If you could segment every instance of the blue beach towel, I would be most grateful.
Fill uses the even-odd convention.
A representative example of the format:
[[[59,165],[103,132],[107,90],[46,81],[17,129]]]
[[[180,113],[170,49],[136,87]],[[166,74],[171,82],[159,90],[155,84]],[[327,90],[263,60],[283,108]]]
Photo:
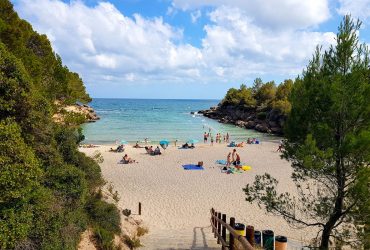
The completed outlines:
[[[201,166],[193,164],[185,164],[187,165],[183,165],[184,170],[203,170],[205,169]]]
[[[222,165],[226,165],[227,163],[227,161],[225,160],[216,160],[216,163]]]

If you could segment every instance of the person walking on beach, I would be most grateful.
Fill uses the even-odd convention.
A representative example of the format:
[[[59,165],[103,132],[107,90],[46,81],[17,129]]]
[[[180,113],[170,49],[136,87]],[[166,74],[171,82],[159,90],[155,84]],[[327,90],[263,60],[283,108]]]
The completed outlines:
[[[212,134],[210,135],[211,139],[211,146],[213,146],[214,139]]]
[[[206,132],[204,132],[204,143],[207,143],[207,139],[208,137]]]

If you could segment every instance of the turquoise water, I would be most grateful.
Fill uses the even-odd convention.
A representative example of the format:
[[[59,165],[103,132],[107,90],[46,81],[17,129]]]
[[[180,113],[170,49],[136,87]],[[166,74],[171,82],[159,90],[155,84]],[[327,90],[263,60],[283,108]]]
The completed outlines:
[[[233,140],[244,140],[249,137],[257,137],[259,138],[267,136],[252,130],[247,130],[231,125],[218,123],[216,120],[209,119],[200,115],[191,115],[190,111],[197,111],[209,108],[218,104],[219,100],[169,100],[147,99],[108,99],[96,98],[90,104],[102,119],[94,123],[90,123],[82,125],[85,137],[85,143],[106,144],[118,141],[125,140],[129,142],[144,141],[144,138],[149,138],[150,141],[155,142],[165,139],[172,141],[176,140],[183,142],[193,138],[202,141],[203,132],[211,130],[212,134],[220,133],[225,134],[228,132]]]

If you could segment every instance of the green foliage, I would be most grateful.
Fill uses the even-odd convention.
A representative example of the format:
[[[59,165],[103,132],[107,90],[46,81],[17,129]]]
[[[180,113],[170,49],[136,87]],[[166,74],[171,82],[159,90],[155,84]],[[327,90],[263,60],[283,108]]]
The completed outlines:
[[[66,112],[61,112],[61,113],[63,116],[63,121],[66,125],[71,126],[77,126],[82,124],[86,122],[86,118],[84,114],[72,112],[68,112],[64,111]]]
[[[41,35],[32,30],[32,26],[25,21],[20,19],[13,9],[12,4],[7,0],[3,0],[0,5],[0,42],[17,58],[22,62],[29,76],[34,80],[34,84],[38,86],[40,91],[50,100],[61,99],[65,100],[71,103],[76,101],[87,102],[92,100],[86,92],[84,85],[78,74],[69,71],[67,67],[63,66],[61,58],[53,53],[50,43],[45,35]]]
[[[39,163],[31,148],[26,145],[21,135],[19,126],[14,122],[10,120],[2,120],[0,123],[0,138],[2,138],[0,142],[0,204],[16,202],[25,198],[33,189],[37,187],[42,174]]]
[[[98,249],[105,250],[114,250],[114,241],[113,243],[114,238],[114,234],[111,232],[105,229],[98,226],[93,229],[93,235],[95,243]]]
[[[357,236],[353,234],[358,232],[358,238],[363,241],[363,245],[369,244],[369,226],[370,211],[369,207],[370,187],[370,103],[369,52],[366,46],[359,44],[357,34],[360,27],[360,22],[354,23],[349,16],[345,16],[339,28],[336,46],[323,53],[318,48],[302,77],[296,80],[289,98],[291,102],[291,111],[286,122],[285,133],[287,140],[284,146],[283,157],[291,162],[293,169],[292,178],[297,188],[297,195],[286,193],[279,194],[276,190],[278,182],[268,174],[257,176],[253,185],[248,185],[244,190],[247,196],[247,201],[257,203],[271,213],[283,216],[287,221],[299,226],[319,227],[317,232],[321,232],[320,249],[327,249],[331,236],[340,245]],[[279,98],[286,98],[281,93],[286,91],[279,91]]]
[[[255,95],[254,96],[255,100],[256,99],[258,105],[263,106],[269,106],[274,99],[275,98],[276,90],[276,86],[273,80],[264,84],[257,90]]]
[[[288,99],[284,99],[282,100],[278,100],[274,101],[272,107],[275,109],[279,110],[281,114],[288,115],[290,113],[291,109],[291,104]]]
[[[124,236],[124,239],[123,239],[125,243],[131,250],[142,247],[143,246],[140,241],[140,239],[135,237],[131,238],[128,236]]]
[[[47,173],[47,180],[45,184],[55,192],[59,196],[64,198],[66,203],[71,210],[82,205],[80,204],[84,204],[87,190],[87,186],[85,178],[84,173],[76,167],[72,165],[65,165],[51,169]]]
[[[225,97],[222,102],[223,105],[240,105],[244,107],[248,107],[256,105],[255,104],[255,100],[253,99],[251,90],[248,88],[243,84],[242,84],[239,89],[232,88],[228,90],[228,91]]]
[[[286,80],[277,87],[273,81],[265,83],[259,78],[255,78],[252,88],[247,88],[246,85],[242,84],[239,89],[231,88],[228,91],[221,103],[222,106],[226,106],[230,105],[245,108],[250,108],[252,109],[258,107],[264,110],[268,110],[275,109],[286,115],[290,112],[291,107],[290,103],[289,98],[293,85],[293,80]]]
[[[98,200],[100,198],[94,194],[104,183],[99,165],[93,160],[77,150],[77,146],[83,139],[82,130],[76,127],[81,121],[80,117],[67,118],[67,125],[56,124],[51,120],[56,100],[71,103],[78,101],[85,102],[91,101],[78,74],[71,72],[63,65],[60,57],[54,53],[45,35],[40,35],[33,31],[31,25],[19,18],[8,0],[0,1],[0,198],[0,249],[75,249],[80,239],[80,233],[86,229],[88,225],[95,225],[102,228],[111,235],[120,233],[118,210],[114,206]]]
[[[86,209],[90,217],[94,224],[110,232],[119,234],[120,232],[120,217],[118,209],[112,204],[107,203],[96,197],[92,197],[87,203],[86,205]]]

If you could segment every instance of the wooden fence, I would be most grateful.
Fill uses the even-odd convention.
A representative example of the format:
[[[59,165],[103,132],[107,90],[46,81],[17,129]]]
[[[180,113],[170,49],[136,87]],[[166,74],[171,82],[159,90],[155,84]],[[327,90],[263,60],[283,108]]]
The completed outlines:
[[[212,207],[211,212],[211,220],[212,232],[214,233],[214,237],[217,238],[217,243],[222,245],[222,249],[239,250],[253,250],[254,248],[247,240],[244,236],[240,235],[234,228],[235,224],[235,218],[230,216],[229,225],[226,220],[226,215],[215,211]],[[227,231],[229,233],[229,237],[227,240]]]

